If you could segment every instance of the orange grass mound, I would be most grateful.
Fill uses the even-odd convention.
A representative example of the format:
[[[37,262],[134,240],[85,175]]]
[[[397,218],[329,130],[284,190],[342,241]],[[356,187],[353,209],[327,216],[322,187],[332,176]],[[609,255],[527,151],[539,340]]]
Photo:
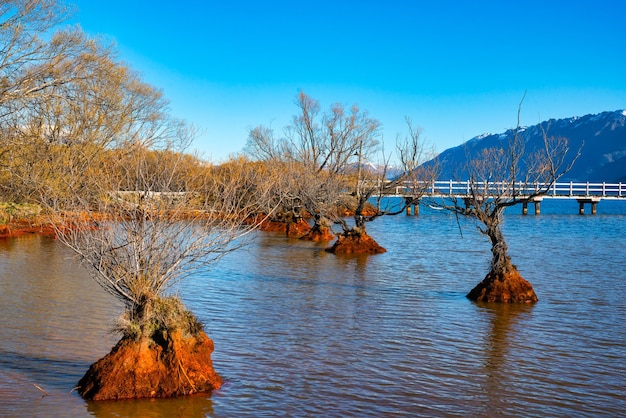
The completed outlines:
[[[343,217],[350,217],[354,216],[355,212],[354,207],[345,206],[341,206],[335,209],[335,215]],[[372,216],[377,215],[378,211],[377,207],[370,203],[366,202],[361,214],[364,216]]]
[[[335,235],[331,232],[329,228],[325,227],[315,227],[315,226],[299,239],[306,240],[316,242],[327,242],[331,241],[335,239]]]
[[[300,219],[296,222],[273,221],[268,220],[261,222],[259,229],[266,232],[275,232],[282,233],[289,237],[299,237],[307,233],[311,228],[308,222],[304,219]]]
[[[471,300],[479,302],[518,303],[534,303],[539,300],[535,293],[531,284],[522,277],[517,270],[513,268],[507,272],[497,275],[491,272],[486,276],[484,280],[468,293],[467,297]]]
[[[50,224],[38,219],[34,219],[32,220],[17,220],[8,224],[0,225],[0,238],[9,238],[31,234],[36,234],[53,237],[56,237],[56,229]]]
[[[194,336],[183,335],[179,330],[169,334],[163,333],[159,339],[142,338],[139,342],[129,338],[124,338],[104,357],[92,365],[78,384],[78,391],[83,398],[91,400],[108,400],[142,398],[157,398],[172,397],[210,391],[221,387],[223,381],[213,368],[211,358],[213,343],[203,331]]]
[[[58,232],[71,229],[80,228],[93,228],[96,221],[101,221],[111,218],[105,214],[99,213],[75,212],[77,213],[67,213],[63,216],[57,215],[41,215],[24,218],[14,219],[7,223],[0,225],[0,239],[14,237],[31,234],[35,234],[52,237],[56,237]]]
[[[307,221],[299,218],[297,222],[292,222],[287,224],[287,236],[292,237],[299,237],[307,233],[311,230],[311,227]]]
[[[332,247],[326,249],[327,252],[338,254],[378,254],[386,252],[386,249],[380,246],[375,240],[365,233],[359,234],[339,235]]]

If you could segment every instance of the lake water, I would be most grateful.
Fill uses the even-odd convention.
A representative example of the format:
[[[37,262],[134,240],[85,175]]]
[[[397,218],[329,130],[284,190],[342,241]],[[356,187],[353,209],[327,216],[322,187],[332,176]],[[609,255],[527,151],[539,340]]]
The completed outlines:
[[[109,351],[119,337],[108,332],[122,307],[103,291],[72,260],[72,254],[55,240],[36,236],[0,241],[0,416],[140,416],[144,417],[325,416],[619,416],[626,410],[626,202],[600,202],[597,216],[579,216],[576,202],[543,202],[541,216],[523,216],[514,211],[505,216],[504,229],[512,258],[524,277],[532,283],[540,300],[535,306],[476,305],[464,295],[486,275],[490,255],[488,243],[466,220],[460,218],[461,236],[455,216],[422,208],[420,217],[401,216],[382,218],[368,225],[368,231],[389,252],[376,256],[344,258],[325,253],[322,246],[261,232],[252,243],[182,283],[178,291],[188,307],[198,315],[215,344],[214,366],[227,383],[215,393],[174,399],[109,402],[85,402],[72,389],[91,364]]]

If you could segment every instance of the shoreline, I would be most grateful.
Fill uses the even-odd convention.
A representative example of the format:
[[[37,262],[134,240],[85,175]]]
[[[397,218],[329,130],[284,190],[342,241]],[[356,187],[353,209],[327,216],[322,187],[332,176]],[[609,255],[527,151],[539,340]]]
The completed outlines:
[[[49,237],[56,238],[56,230],[48,223],[37,220],[29,219],[21,219],[19,220],[0,225],[0,239],[7,239],[27,235],[31,235],[36,234]]]

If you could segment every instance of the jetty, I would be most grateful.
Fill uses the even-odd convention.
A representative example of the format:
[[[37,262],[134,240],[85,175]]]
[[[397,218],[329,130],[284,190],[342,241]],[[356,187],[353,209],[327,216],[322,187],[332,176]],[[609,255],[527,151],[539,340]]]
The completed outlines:
[[[541,202],[545,199],[575,199],[579,204],[579,214],[585,215],[585,205],[590,205],[590,213],[596,215],[596,205],[603,200],[626,200],[626,183],[558,182],[553,184],[546,190],[538,195],[538,191],[545,189],[545,185],[527,183],[487,182],[441,180],[431,182],[427,184],[408,181],[395,187],[395,193],[392,192],[392,196],[416,199],[427,198],[442,198],[469,199],[477,194],[485,198],[513,196],[521,200],[528,199],[522,203],[522,213],[526,215],[528,211],[528,204],[533,203],[535,216],[540,214]],[[414,215],[419,214],[418,205],[414,205],[413,210]],[[411,207],[407,207],[407,214],[411,214]]]

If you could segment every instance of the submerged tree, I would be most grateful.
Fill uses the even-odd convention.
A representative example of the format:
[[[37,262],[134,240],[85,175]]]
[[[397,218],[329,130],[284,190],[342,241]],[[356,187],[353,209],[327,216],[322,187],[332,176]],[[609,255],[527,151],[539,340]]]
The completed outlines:
[[[92,276],[104,289],[123,302],[125,309],[116,326],[123,337],[111,353],[93,365],[79,383],[79,393],[89,399],[174,396],[219,388],[222,379],[214,372],[210,359],[213,345],[204,332],[201,324],[172,292],[173,286],[199,269],[210,264],[244,244],[244,236],[257,226],[245,221],[260,208],[256,203],[260,173],[253,165],[237,162],[212,167],[170,148],[152,149],[138,147],[101,168],[101,188],[97,199],[80,208],[80,214],[64,212],[57,224],[59,239],[73,249]]]
[[[284,129],[284,137],[276,138],[272,130],[261,126],[250,131],[248,142],[248,153],[274,167],[279,167],[283,169],[277,176],[283,186],[277,194],[292,214],[292,218],[301,218],[308,215],[313,218],[313,225],[310,232],[302,238],[331,240],[334,234],[338,239],[329,251],[337,253],[376,253],[385,251],[366,232],[365,223],[383,215],[402,213],[407,206],[418,201],[423,191],[433,179],[434,169],[421,169],[420,165],[429,155],[419,137],[419,131],[407,120],[409,127],[409,137],[397,138],[398,158],[402,167],[392,180],[387,179],[389,160],[383,155],[384,164],[371,171],[369,162],[382,151],[378,138],[381,124],[355,105],[348,108],[340,104],[333,104],[328,111],[322,112],[318,102],[301,92],[295,101],[301,112],[293,117],[293,122]],[[407,194],[401,205],[391,209],[383,204],[386,196],[396,193],[399,187]],[[353,214],[354,224],[347,222],[345,218],[347,213]],[[334,224],[341,228],[340,232],[331,231]]]
[[[376,253],[385,252],[384,248],[379,245],[366,233],[366,224],[382,216],[397,215],[404,212],[409,206],[419,205],[421,199],[436,177],[438,168],[436,164],[426,165],[422,164],[434,156],[434,151],[428,148],[425,143],[420,137],[420,130],[414,127],[410,119],[406,118],[408,134],[404,136],[399,135],[396,139],[396,154],[398,165],[395,169],[393,176],[389,176],[390,168],[390,156],[386,156],[383,149],[383,164],[373,168],[365,166],[363,155],[360,148],[357,153],[358,161],[355,169],[352,173],[354,179],[352,195],[354,199],[353,224],[349,224],[344,218],[335,219],[335,223],[340,224],[343,232],[328,251],[335,253]],[[390,199],[390,197],[400,197],[396,200]]]
[[[122,302],[125,308],[117,328],[123,337],[107,356],[93,364],[79,384],[79,394],[90,399],[109,399],[171,396],[218,388],[222,382],[210,363],[213,344],[195,317],[172,292],[174,284],[241,245],[243,237],[257,225],[249,222],[250,214],[260,212],[259,202],[264,202],[263,185],[272,184],[258,179],[262,174],[255,165],[239,160],[216,168],[186,153],[194,134],[193,128],[170,116],[168,104],[160,91],[142,82],[134,72],[116,60],[113,49],[73,29],[50,33],[54,23],[61,21],[66,10],[54,0],[13,0],[0,3],[0,134],[0,185],[4,198],[39,203],[47,213],[60,241],[72,248],[96,282]]]
[[[322,112],[318,101],[301,92],[296,98],[295,102],[300,111],[293,118],[292,123],[284,128],[284,136],[276,138],[272,129],[262,126],[258,126],[250,131],[247,149],[248,154],[273,168],[277,180],[275,194],[281,201],[282,210],[276,213],[294,225],[310,215],[314,221],[311,231],[307,236],[315,239],[332,238],[328,230],[332,223],[333,214],[341,203],[345,189],[345,174],[356,161],[356,156],[360,146],[363,152],[369,151],[377,147],[376,133],[380,123],[354,105],[347,110],[342,104],[334,104],[327,112]]]
[[[480,154],[468,162],[468,170],[469,178],[467,196],[461,197],[450,196],[438,205],[457,214],[470,217],[478,222],[478,230],[489,238],[492,254],[489,274],[467,295],[470,300],[485,302],[521,303],[535,303],[538,299],[531,284],[522,277],[511,260],[501,226],[505,209],[517,205],[536,201],[546,194],[555,182],[568,172],[580,154],[580,149],[572,156],[565,138],[548,137],[544,129],[542,147],[537,149],[526,149],[526,142],[519,124],[520,104],[517,127],[508,146],[483,150]]]

